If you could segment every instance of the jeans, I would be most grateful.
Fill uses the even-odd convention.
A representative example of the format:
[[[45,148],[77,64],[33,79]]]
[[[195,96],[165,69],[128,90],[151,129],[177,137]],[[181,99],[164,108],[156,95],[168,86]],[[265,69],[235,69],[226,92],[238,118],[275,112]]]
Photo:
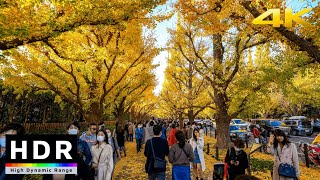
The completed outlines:
[[[165,176],[166,176],[165,172],[160,172],[158,173],[152,173],[148,174],[148,179],[151,180],[165,180]]]
[[[136,139],[136,143],[137,147],[136,145],[137,149],[137,152],[140,152],[141,149],[142,139]]]

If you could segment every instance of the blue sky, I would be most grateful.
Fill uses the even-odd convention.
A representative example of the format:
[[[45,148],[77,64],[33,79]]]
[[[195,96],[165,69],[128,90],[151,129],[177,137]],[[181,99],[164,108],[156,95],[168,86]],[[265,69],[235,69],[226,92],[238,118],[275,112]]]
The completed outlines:
[[[161,48],[166,48],[166,45],[170,37],[169,33],[168,33],[167,29],[175,29],[177,19],[176,14],[173,16],[168,20],[158,23],[153,33],[157,41],[156,45]],[[161,51],[160,54],[153,59],[153,64],[157,64],[160,65],[156,68],[155,73],[157,81],[157,85],[154,91],[155,94],[159,94],[162,88],[162,85],[164,81],[164,72],[167,66],[168,51]],[[167,12],[172,10],[172,4],[174,0],[168,0],[168,1],[165,5],[161,6],[160,6],[155,10],[159,10],[162,12]]]
[[[162,48],[166,48],[166,44],[169,39],[169,34],[167,30],[168,28],[173,29],[176,27],[177,19],[177,14],[175,14],[171,19],[162,22],[157,24],[157,25],[153,32],[152,32],[157,40],[157,46]],[[153,63],[153,64],[157,64],[159,65],[154,72],[156,76],[157,81],[157,85],[154,91],[155,94],[159,94],[162,88],[162,85],[164,81],[164,72],[167,66],[167,60],[168,56],[169,56],[167,51],[162,51],[159,55],[154,58]],[[286,0],[287,8],[292,8],[294,13],[301,10],[303,8],[310,8],[315,7],[320,1],[320,0]],[[166,12],[172,10],[172,3],[176,1],[174,0],[167,0],[169,1],[165,4],[167,5],[160,6],[156,9],[157,11]]]

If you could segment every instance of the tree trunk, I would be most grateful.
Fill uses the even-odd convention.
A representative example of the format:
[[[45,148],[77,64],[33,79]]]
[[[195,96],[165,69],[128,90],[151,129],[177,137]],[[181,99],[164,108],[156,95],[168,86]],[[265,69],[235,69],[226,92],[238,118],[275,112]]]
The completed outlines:
[[[229,148],[231,143],[230,138],[230,120],[232,119],[223,119],[223,117],[217,117],[216,124],[216,132],[217,143],[214,145],[220,149],[225,149]]]
[[[194,113],[193,109],[189,109],[188,112],[188,116],[190,124],[192,124],[194,121]]]
[[[180,112],[179,115],[179,124],[181,131],[183,128],[183,120],[182,113],[184,112]]]
[[[124,115],[125,115],[124,111],[122,108],[118,110],[118,113],[116,119],[119,124],[121,124],[122,129],[124,129],[125,123],[125,119]]]
[[[230,127],[231,118],[228,114],[228,106],[226,100],[227,98],[225,93],[218,90],[222,88],[215,88],[214,93],[214,101],[216,105],[217,109],[216,116],[217,117],[216,122],[216,135],[217,141],[216,146],[221,149],[228,149],[231,143],[230,136]]]
[[[98,122],[103,121],[102,117],[103,113],[100,108],[98,103],[93,103],[90,108],[85,114],[84,112],[85,121],[88,122]]]

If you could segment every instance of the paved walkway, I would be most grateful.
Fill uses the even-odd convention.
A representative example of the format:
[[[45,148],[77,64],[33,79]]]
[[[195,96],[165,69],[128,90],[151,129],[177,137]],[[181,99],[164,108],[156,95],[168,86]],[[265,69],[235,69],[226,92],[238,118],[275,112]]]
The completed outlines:
[[[124,157],[117,163],[113,178],[115,180],[147,180],[148,178],[144,168],[146,160],[146,158],[143,153],[144,149],[142,149],[142,152],[138,154],[136,152],[136,142],[126,142],[127,153],[127,157]],[[267,179],[271,180],[270,173],[267,167],[270,162],[272,168],[273,156],[269,155],[258,152],[251,155],[252,161],[252,174],[260,179]],[[204,173],[204,179],[208,179],[212,169],[214,163],[219,162],[224,159],[226,150],[219,150],[219,157],[220,161],[215,160],[212,156],[215,152],[212,148],[216,141],[215,138],[205,137],[205,146],[204,151],[206,152],[207,143],[210,143],[210,151],[209,155],[205,153],[205,159],[206,169]],[[318,180],[320,175],[320,168],[318,167],[306,168],[304,164],[300,162],[301,180]],[[171,180],[171,165],[168,161],[167,166],[166,179]],[[247,148],[245,151],[249,151]]]
[[[128,157],[124,157],[117,163],[116,168],[114,174],[114,179],[117,180],[123,179],[134,180],[144,180],[148,179],[147,173],[145,173],[145,166],[146,158],[143,153],[144,149],[141,150],[143,151],[137,154],[136,149],[136,143],[134,142],[126,142],[127,156]],[[209,175],[213,164],[216,160],[209,155],[205,154],[206,169],[204,173],[205,174],[205,178],[206,180]],[[168,161],[167,165],[166,178],[167,180],[171,180],[171,173],[172,173],[171,169],[172,167],[170,163]]]

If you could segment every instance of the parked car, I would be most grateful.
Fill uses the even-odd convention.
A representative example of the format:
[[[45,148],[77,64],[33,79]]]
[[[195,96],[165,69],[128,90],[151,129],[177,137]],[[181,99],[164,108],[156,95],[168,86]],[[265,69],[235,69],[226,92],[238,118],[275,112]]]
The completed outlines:
[[[291,128],[287,126],[283,123],[280,121],[276,119],[251,119],[250,121],[252,125],[255,125],[259,127],[257,128],[264,127],[264,129],[266,129],[268,137],[269,135],[270,137],[270,133],[276,129],[281,129],[285,134],[289,136]]]
[[[204,122],[200,119],[195,119],[194,122],[195,122],[202,125],[203,123]]]
[[[286,125],[284,125],[286,124],[278,120],[274,120],[276,121],[270,121],[270,125],[274,128],[272,129],[278,129],[282,130],[288,137],[290,134],[291,128]]]
[[[313,129],[316,130],[314,129],[320,130],[320,119],[316,119],[314,120]]]
[[[296,135],[307,135],[309,136],[313,134],[313,128],[311,124],[311,120],[310,122],[306,117],[302,116],[293,116],[288,119],[283,121],[287,126],[291,127],[291,134],[295,136]]]
[[[249,130],[247,131],[251,130],[249,128],[251,124],[251,123],[245,121],[241,119],[232,119],[230,124],[237,125],[242,129]]]
[[[241,129],[241,126],[232,124],[228,127],[230,127],[230,137],[231,141],[236,140],[234,139],[239,138],[243,140],[247,139],[246,138],[246,134],[247,136],[249,132],[245,129]]]

